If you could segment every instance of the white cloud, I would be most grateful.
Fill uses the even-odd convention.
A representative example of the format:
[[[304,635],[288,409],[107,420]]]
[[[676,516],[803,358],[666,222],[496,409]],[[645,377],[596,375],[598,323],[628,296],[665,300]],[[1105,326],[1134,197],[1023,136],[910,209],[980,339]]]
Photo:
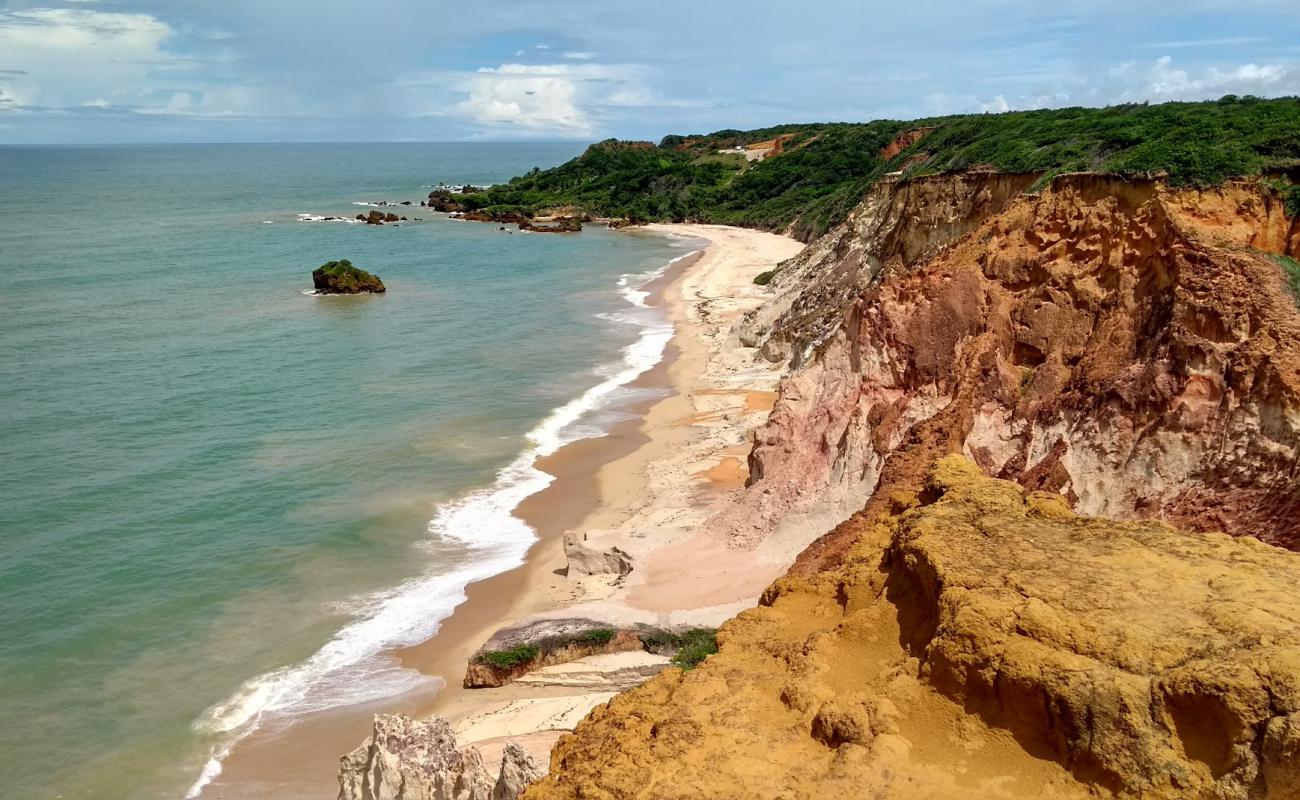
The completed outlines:
[[[1150,64],[1130,62],[1108,70],[1108,87],[1102,92],[1107,99],[1132,101],[1195,100],[1213,98],[1227,94],[1247,94],[1274,95],[1300,92],[1300,69],[1282,64],[1264,64],[1248,63],[1229,68],[1209,67],[1196,74],[1175,67],[1173,57],[1165,56]]]
[[[625,66],[584,63],[535,65],[513,64],[481,68],[468,79],[468,98],[456,107],[459,112],[473,121],[490,125],[509,125],[533,131],[589,136],[596,128],[587,108],[602,105],[611,94],[635,79],[635,69]]]
[[[1002,113],[1008,111],[1011,107],[1008,102],[1002,94],[998,94],[991,100],[983,104],[981,110],[986,113]]]
[[[563,57],[570,60],[578,60],[585,61],[594,59],[597,55],[595,53],[586,51],[570,51],[563,53]]]
[[[99,12],[94,10],[44,8],[0,13],[0,67],[22,70],[9,84],[9,93],[19,105],[66,108],[108,98],[129,102],[148,82],[148,61],[167,58],[163,45],[175,33],[169,25],[148,14]]]
[[[469,97],[457,108],[476,122],[498,125],[514,125],[529,129],[586,134],[592,129],[591,122],[578,106],[579,83],[582,79],[560,65],[552,66],[507,65],[482,69],[470,80]]]

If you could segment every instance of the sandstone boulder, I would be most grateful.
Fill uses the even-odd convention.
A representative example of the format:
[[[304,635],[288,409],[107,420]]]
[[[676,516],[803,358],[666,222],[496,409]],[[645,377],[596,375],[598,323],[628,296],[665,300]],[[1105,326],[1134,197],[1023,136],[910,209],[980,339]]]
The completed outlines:
[[[540,773],[530,756],[514,742],[507,743],[499,770],[494,774],[487,769],[478,750],[472,747],[458,748],[455,736],[447,722],[439,717],[417,722],[404,715],[376,715],[371,737],[355,750],[340,759],[338,800],[514,800]]]
[[[631,556],[617,546],[604,549],[599,549],[586,544],[588,534],[578,531],[569,531],[564,534],[563,545],[568,564],[568,576],[572,577],[605,574],[611,574],[621,576],[629,574],[633,569]]]

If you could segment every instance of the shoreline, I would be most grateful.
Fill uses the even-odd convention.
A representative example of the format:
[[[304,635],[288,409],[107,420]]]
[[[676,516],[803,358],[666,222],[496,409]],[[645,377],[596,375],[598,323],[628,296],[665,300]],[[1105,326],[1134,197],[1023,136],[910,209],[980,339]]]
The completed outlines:
[[[774,537],[768,547],[739,552],[695,530],[745,484],[750,437],[772,408],[781,366],[756,361],[753,349],[742,348],[732,330],[737,319],[770,296],[752,278],[798,252],[802,244],[773,234],[719,226],[650,225],[651,234],[685,234],[707,239],[710,244],[698,260],[682,268],[663,289],[662,298],[675,330],[661,369],[672,394],[654,403],[636,423],[640,446],[605,462],[578,482],[558,479],[534,507],[522,506],[516,512],[541,533],[544,542],[530,555],[523,590],[506,615],[482,619],[474,635],[459,643],[436,639],[403,652],[404,664],[460,678],[473,654],[497,630],[537,620],[579,617],[624,624],[715,627],[752,603],[821,529],[797,537]],[[476,744],[490,763],[508,738],[520,742],[545,769],[553,742],[593,707],[667,664],[663,657],[628,653],[591,657],[541,670],[507,686],[483,689],[443,688],[416,716],[443,715],[457,731],[462,745]],[[633,555],[633,572],[621,581],[608,576],[566,577],[561,535],[569,529],[585,532],[595,547],[617,546]],[[586,489],[595,491],[597,503],[575,524],[555,524],[543,502],[580,496]],[[551,466],[582,463],[581,452],[557,452]]]
[[[462,730],[462,744],[479,743],[490,761],[500,725],[482,722],[510,704],[526,706],[508,719],[539,717],[531,725],[539,730],[519,741],[543,764],[558,732],[550,730],[555,705],[565,706],[569,726],[609,692],[558,692],[549,686],[465,690],[460,684],[470,657],[496,631],[514,622],[612,600],[609,580],[594,577],[575,582],[564,576],[563,533],[572,529],[590,531],[628,522],[662,499],[647,483],[645,473],[658,463],[695,445],[694,459],[711,461],[689,471],[693,479],[683,499],[697,515],[707,515],[717,499],[744,484],[744,437],[770,410],[778,370],[773,366],[741,370],[733,363],[722,372],[735,380],[723,381],[707,373],[711,362],[722,353],[732,316],[714,318],[694,307],[746,293],[746,309],[765,297],[751,278],[798,251],[803,245],[777,235],[717,226],[650,225],[649,235],[687,236],[706,240],[706,246],[677,260],[640,289],[649,293],[646,304],[664,309],[674,330],[659,362],[624,386],[645,391],[646,396],[619,408],[631,418],[617,422],[602,436],[574,441],[537,460],[534,466],[555,478],[546,488],[522,501],[512,513],[533,528],[537,537],[520,566],[468,585],[465,599],[424,643],[383,653],[424,675],[446,681],[434,692],[426,691],[359,708],[336,709],[303,717],[278,733],[253,733],[227,757],[222,774],[201,793],[203,798],[316,797],[334,789],[337,759],[368,736],[373,713],[441,714]],[[699,577],[669,566],[682,558],[682,536],[637,547],[636,581],[629,580],[633,603],[618,612],[665,622],[715,625],[750,603],[787,564],[783,559],[759,565],[750,553],[728,559],[724,546],[706,560],[710,579],[731,565],[739,571],[712,592],[681,591],[681,577],[697,583]],[[726,440],[719,449],[691,441],[720,435]],[[688,608],[674,608],[665,593],[686,599]],[[698,276],[724,272],[726,279],[701,283]]]

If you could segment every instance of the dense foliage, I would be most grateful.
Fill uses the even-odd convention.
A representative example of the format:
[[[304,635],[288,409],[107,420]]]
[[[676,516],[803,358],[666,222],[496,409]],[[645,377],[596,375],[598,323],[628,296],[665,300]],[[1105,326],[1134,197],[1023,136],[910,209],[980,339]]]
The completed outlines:
[[[679,635],[677,652],[672,657],[672,663],[684,670],[689,670],[696,666],[708,656],[718,652],[718,647],[715,629],[698,628],[689,630]]]
[[[482,662],[496,667],[505,669],[533,662],[541,656],[541,649],[532,645],[520,645],[508,649],[489,651],[480,654],[478,658]]]
[[[553,169],[534,172],[463,199],[470,208],[531,213],[558,208],[641,221],[697,221],[789,230],[808,240],[839,221],[859,202],[871,184],[886,174],[901,171],[904,179],[951,170],[980,167],[1050,175],[1065,171],[1164,172],[1175,185],[1211,185],[1232,177],[1300,167],[1300,97],[1269,100],[1229,96],[1215,102],[1126,105],[1097,109],[1075,108],[945,117],[913,121],[788,125],[745,132],[728,130],[704,136],[667,136],[661,143],[605,141],[590,147],[582,156]],[[753,163],[732,148],[773,140],[781,136],[781,152]],[[901,133],[933,127],[917,141],[885,150]],[[1300,192],[1291,201],[1300,207]]]

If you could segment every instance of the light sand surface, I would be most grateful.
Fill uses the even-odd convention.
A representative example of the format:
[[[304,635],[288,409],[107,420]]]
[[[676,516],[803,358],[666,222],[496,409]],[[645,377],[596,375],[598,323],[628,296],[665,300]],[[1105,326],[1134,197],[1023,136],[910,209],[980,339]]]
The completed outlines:
[[[663,667],[666,660],[645,653],[598,657],[537,671],[514,684],[496,689],[463,689],[461,683],[469,659],[496,630],[535,619],[592,616],[615,624],[716,625],[754,603],[760,593],[825,526],[790,525],[753,551],[737,551],[695,530],[724,501],[743,486],[751,433],[772,408],[780,370],[741,346],[733,328],[738,320],[770,294],[752,278],[799,252],[803,245],[784,236],[723,226],[655,225],[629,231],[629,235],[689,235],[709,244],[700,257],[683,261],[650,286],[649,304],[665,306],[677,330],[663,361],[631,385],[654,392],[627,410],[636,417],[615,426],[607,436],[572,443],[537,465],[557,478],[548,488],[527,500],[514,512],[537,530],[539,539],[522,567],[467,587],[467,598],[429,641],[393,654],[406,666],[447,681],[436,694],[398,698],[384,708],[354,707],[305,718],[286,731],[249,737],[228,757],[223,774],[204,792],[203,798],[296,798],[332,796],[338,757],[363,741],[375,711],[398,711],[418,717],[436,713],[448,717],[466,743],[475,743],[492,762],[508,738],[517,740],[545,766],[555,740],[596,706]],[[618,584],[609,576],[569,580],[560,538],[568,530],[587,531],[592,547],[619,546],[634,557],[634,571]]]
[[[494,630],[542,619],[590,618],[618,625],[715,626],[750,605],[822,529],[783,530],[755,550],[736,550],[697,529],[747,479],[746,457],[753,432],[772,407],[781,370],[740,345],[734,328],[744,313],[762,303],[769,291],[752,283],[755,276],[797,253],[803,245],[782,236],[719,226],[649,226],[652,232],[696,236],[711,243],[702,257],[682,270],[662,296],[677,330],[666,375],[673,393],[647,410],[637,429],[643,443],[595,471],[596,504],[585,517],[564,527],[588,533],[587,544],[600,549],[616,546],[633,556],[634,572],[618,581],[612,576],[564,577],[565,562],[555,526],[541,507],[521,508],[520,514],[548,539],[509,614],[488,620],[477,636],[451,652],[445,647],[428,656],[449,684],[427,710],[449,718],[465,742],[497,746],[503,737],[516,737],[544,763],[557,731],[566,730],[619,689],[642,681],[667,661],[647,654],[616,654],[543,669],[505,688],[465,690],[455,688],[472,653]],[[560,479],[544,505],[559,503],[575,486]],[[635,678],[628,675],[626,658],[649,659]],[[410,650],[403,656],[411,665],[432,666]]]

